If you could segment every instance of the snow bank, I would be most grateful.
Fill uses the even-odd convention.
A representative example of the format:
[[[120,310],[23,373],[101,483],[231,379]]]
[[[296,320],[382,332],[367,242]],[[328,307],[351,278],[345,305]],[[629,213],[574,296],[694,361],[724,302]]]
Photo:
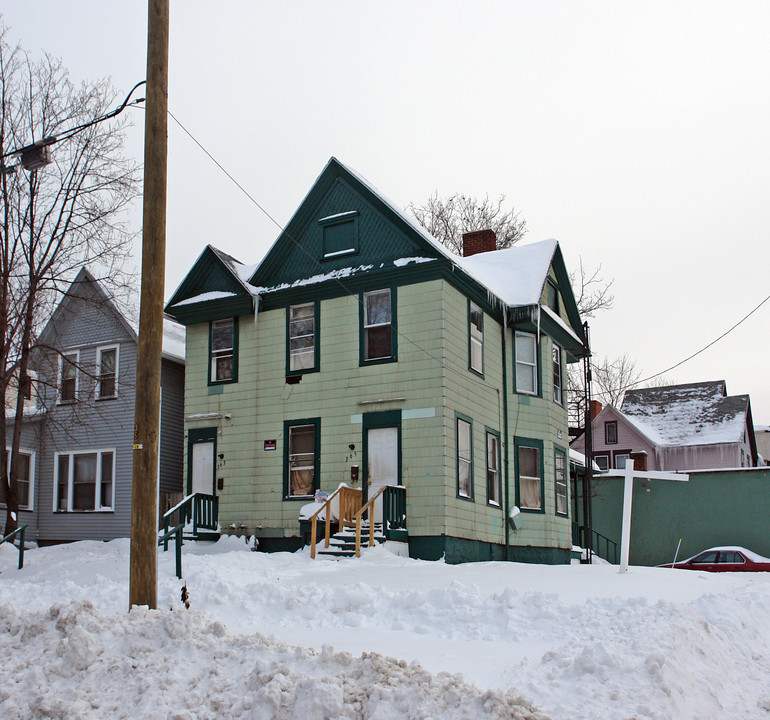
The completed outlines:
[[[6,659],[0,667],[0,718],[170,718],[184,720],[226,717],[241,718],[551,718],[555,720],[673,720],[770,717],[770,574],[702,572],[633,567],[622,576],[613,565],[542,566],[492,562],[456,566],[397,557],[380,548],[365,551],[360,560],[310,561],[309,552],[267,554],[251,551],[249,539],[227,537],[214,544],[185,543],[182,568],[192,604],[187,611],[180,602],[181,583],[174,576],[174,552],[159,553],[158,610],[137,609],[127,614],[129,541],[85,542],[27,551],[24,570],[16,570],[16,549],[0,545],[0,651]]]

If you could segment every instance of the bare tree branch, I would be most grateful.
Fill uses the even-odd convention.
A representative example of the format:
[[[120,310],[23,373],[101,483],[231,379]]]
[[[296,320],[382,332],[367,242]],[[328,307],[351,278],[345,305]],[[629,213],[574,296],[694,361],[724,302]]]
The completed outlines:
[[[0,487],[6,503],[6,533],[16,528],[18,514],[17,471],[24,407],[24,394],[35,353],[42,358],[43,349],[37,346],[39,333],[80,268],[87,265],[112,295],[123,297],[133,278],[126,270],[133,238],[127,223],[127,210],[140,191],[137,164],[123,157],[123,129],[126,121],[114,119],[87,127],[55,146],[54,162],[37,172],[0,172],[0,330],[0,405],[15,409],[15,417],[0,425]],[[61,60],[47,55],[36,61],[20,47],[8,44],[6,29],[0,23],[0,155],[105,116],[118,97],[108,78],[75,86]],[[7,447],[11,448],[10,464]]]

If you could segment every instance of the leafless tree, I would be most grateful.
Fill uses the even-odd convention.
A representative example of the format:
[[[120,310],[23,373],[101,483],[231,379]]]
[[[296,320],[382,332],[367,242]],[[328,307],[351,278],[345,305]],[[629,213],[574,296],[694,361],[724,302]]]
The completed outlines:
[[[455,254],[462,255],[462,234],[473,231],[491,229],[496,233],[498,250],[510,247],[523,238],[527,231],[526,222],[514,208],[504,209],[506,195],[501,195],[495,200],[490,199],[488,195],[481,199],[458,193],[442,199],[436,191],[421,207],[410,203],[407,209],[426,230]]]
[[[30,360],[35,349],[37,334],[80,267],[86,265],[96,271],[115,296],[130,283],[126,267],[132,240],[126,210],[139,191],[137,164],[123,157],[123,120],[114,120],[88,126],[54,147],[53,163],[40,170],[11,172],[6,166],[0,173],[0,383],[0,405],[13,408],[0,426],[0,484],[6,504],[6,533],[16,529],[18,514],[17,474],[24,405],[24,393],[29,384]],[[35,61],[25,50],[8,42],[8,31],[0,24],[0,156],[103,117],[115,104],[117,96],[108,79],[74,85],[60,59],[46,55]],[[7,447],[11,448],[9,464]]]
[[[614,296],[610,291],[615,280],[606,280],[601,274],[601,264],[592,270],[587,270],[583,263],[582,257],[579,257],[579,267],[570,273],[570,280],[577,305],[581,315],[584,319],[594,317],[596,313],[611,309],[614,303]]]

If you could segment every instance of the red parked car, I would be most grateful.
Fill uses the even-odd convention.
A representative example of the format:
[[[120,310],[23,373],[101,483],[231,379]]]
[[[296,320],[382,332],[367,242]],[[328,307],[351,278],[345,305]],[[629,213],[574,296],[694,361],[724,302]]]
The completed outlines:
[[[742,547],[732,546],[710,548],[688,559],[679,562],[660,565],[658,567],[687,569],[711,572],[770,572],[770,560]]]

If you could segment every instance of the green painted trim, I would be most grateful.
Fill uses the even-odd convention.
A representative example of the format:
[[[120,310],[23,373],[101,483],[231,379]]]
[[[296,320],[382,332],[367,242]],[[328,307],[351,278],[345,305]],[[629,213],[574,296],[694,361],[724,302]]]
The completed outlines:
[[[320,427],[321,421],[320,417],[313,417],[313,418],[285,420],[283,426],[283,501],[294,501],[301,500],[305,502],[314,496],[316,490],[320,489],[320,476],[321,440]],[[315,430],[314,441],[314,464],[313,487],[311,495],[293,496],[289,496],[289,427],[299,425],[313,425]]]
[[[176,318],[179,313],[183,315],[187,313],[187,308],[197,306],[198,302],[191,306],[184,305],[179,308],[173,307],[178,303],[214,289],[235,293],[239,298],[244,298],[251,302],[251,297],[242,283],[234,274],[222,257],[238,262],[234,259],[209,245],[207,245],[166,305],[165,312]],[[224,276],[219,276],[221,282],[217,283],[217,287],[212,287],[212,278],[216,276],[221,269],[225,272]],[[201,304],[206,304],[218,301],[209,301]]]
[[[448,536],[409,536],[409,554],[411,558],[429,561],[443,560],[448,564],[460,564],[466,562],[510,561],[514,562],[557,565],[571,563],[570,549],[529,546],[511,546],[507,558],[505,546],[499,544]]]
[[[398,485],[403,485],[402,462],[402,410],[392,410],[389,411],[362,413],[362,456],[363,474],[361,479],[362,489],[362,503],[365,504],[368,500],[368,433],[369,429],[397,428],[397,479]]]
[[[554,505],[555,515],[569,518],[570,493],[569,482],[570,478],[570,474],[567,449],[554,445]],[[558,493],[556,471],[556,456],[560,456],[564,459],[565,501],[566,512],[558,512]]]
[[[542,398],[543,389],[542,374],[542,344],[538,336],[537,331],[524,330],[513,327],[513,363],[512,386],[512,391],[516,394],[528,397],[537,397]],[[537,387],[535,393],[519,391],[517,387],[517,364],[516,337],[517,333],[522,333],[534,337],[535,341],[536,375],[536,383]]]
[[[502,461],[502,456],[501,437],[500,432],[489,427],[485,427],[485,448],[486,480],[485,485],[487,493],[487,504],[488,506],[502,509]],[[489,494],[489,467],[488,444],[488,437],[490,434],[498,439],[498,482],[499,488],[498,490],[501,501],[499,504],[490,501]]]
[[[320,371],[320,300],[315,300],[304,303],[297,303],[286,306],[285,312],[286,318],[285,329],[286,327],[285,344],[285,373],[287,377],[307,374]],[[291,308],[299,305],[308,304],[312,302],[314,306],[314,365],[312,368],[297,370],[290,370],[290,318]]]
[[[561,407],[566,407],[565,366],[564,357],[565,351],[552,337],[551,342],[551,361],[550,366],[551,370],[552,396],[552,401]],[[559,369],[561,388],[561,401],[555,400],[555,384],[553,381],[553,352],[554,348],[557,348],[559,352]]]
[[[514,439],[515,456],[515,479],[516,503],[522,513],[526,513],[545,514],[545,489],[544,466],[544,444],[543,440],[516,436]],[[520,482],[520,464],[518,454],[519,447],[537,448],[539,452],[541,490],[540,488],[541,505],[540,509],[525,508],[521,507]]]
[[[192,325],[230,317],[235,317],[253,314],[254,310],[254,299],[250,297],[225,298],[206,301],[189,305],[185,305],[178,308],[167,308],[167,313],[183,325]]]
[[[503,425],[504,431],[503,435],[504,463],[505,493],[504,500],[505,552],[505,559],[508,560],[510,536],[510,524],[508,521],[510,510],[510,483],[509,460],[509,419],[507,365],[506,348],[508,332],[507,323],[503,322],[501,329],[502,334],[501,341],[502,376],[503,390]]]
[[[369,360],[365,359],[365,333],[364,329],[365,317],[365,311],[364,290],[359,295],[359,367],[398,362],[398,352],[397,287],[395,286],[374,288],[365,292],[375,292],[379,290],[389,290],[391,299],[391,357],[372,359]]]
[[[475,502],[474,452],[473,439],[473,420],[469,417],[458,412],[455,412],[455,449],[456,471],[456,497],[462,500]],[[471,455],[470,460],[470,496],[465,496],[460,493],[460,468],[459,445],[459,422],[461,420],[469,424],[470,428],[470,451]]]
[[[208,337],[208,355],[207,384],[210,386],[221,386],[238,382],[239,336],[239,326],[238,317],[233,317],[233,375],[231,379],[218,381],[212,379],[211,375],[212,363],[212,332],[214,319],[209,322]]]
[[[352,211],[342,217],[331,219],[322,219],[318,221],[322,229],[322,255],[320,259],[321,262],[328,261],[344,257],[358,255],[360,244],[358,211]],[[326,248],[326,232],[327,228],[344,225],[347,224],[353,224],[354,247],[350,251],[343,254],[336,254],[329,257]]]
[[[475,302],[469,298],[467,300],[467,322],[468,344],[468,370],[484,379],[485,358],[484,355],[485,351],[484,332],[485,332],[484,323],[484,310]],[[471,315],[472,305],[475,305],[479,310],[481,314],[481,332],[482,336],[481,343],[481,372],[472,367],[472,328]]]
[[[217,427],[207,427],[205,428],[192,428],[188,430],[187,437],[187,490],[186,495],[192,494],[192,473],[193,469],[192,452],[192,448],[194,444],[205,442],[214,442],[214,456],[212,465],[212,493],[216,495],[216,479],[217,437]]]

